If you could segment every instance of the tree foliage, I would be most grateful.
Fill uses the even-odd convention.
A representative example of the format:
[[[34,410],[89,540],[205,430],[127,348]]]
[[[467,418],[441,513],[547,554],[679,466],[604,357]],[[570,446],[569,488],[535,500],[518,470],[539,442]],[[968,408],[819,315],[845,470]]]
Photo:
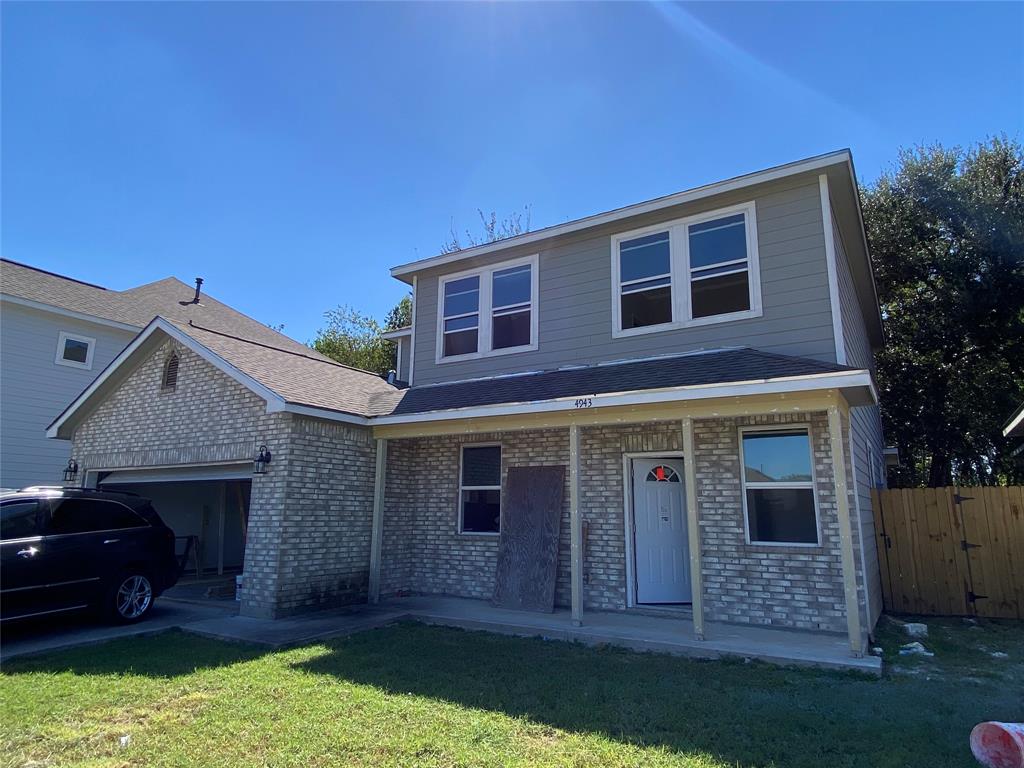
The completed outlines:
[[[999,137],[967,150],[934,146],[902,151],[896,168],[863,190],[864,215],[887,338],[877,360],[883,419],[888,441],[898,444],[902,463],[894,480],[901,485],[993,484],[1024,479],[1008,455],[1013,444],[1001,435],[1001,426],[1024,397],[1024,157],[1020,143]]]
[[[411,298],[407,294],[386,316],[383,326],[371,316],[363,313],[348,305],[342,305],[325,313],[326,326],[317,331],[316,337],[310,346],[322,354],[346,365],[383,375],[397,367],[397,346],[394,342],[381,338],[381,333],[409,325],[411,321]]]
[[[450,253],[466,248],[512,237],[530,231],[530,206],[526,205],[523,210],[512,213],[499,221],[494,210],[486,215],[481,209],[477,210],[482,226],[482,231],[481,235],[475,235],[467,229],[462,236],[459,235],[453,221],[450,230],[449,239],[442,246],[441,253]]]

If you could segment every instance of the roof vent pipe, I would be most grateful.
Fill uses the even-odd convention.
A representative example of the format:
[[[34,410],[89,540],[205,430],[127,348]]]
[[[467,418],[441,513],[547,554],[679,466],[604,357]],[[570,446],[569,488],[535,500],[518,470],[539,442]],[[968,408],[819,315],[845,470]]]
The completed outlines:
[[[195,277],[195,293],[193,299],[190,301],[178,301],[182,306],[197,305],[200,303],[200,297],[201,287],[204,281],[202,277]]]
[[[397,374],[395,370],[389,370],[386,375],[386,380],[389,385],[394,385],[396,380]]]

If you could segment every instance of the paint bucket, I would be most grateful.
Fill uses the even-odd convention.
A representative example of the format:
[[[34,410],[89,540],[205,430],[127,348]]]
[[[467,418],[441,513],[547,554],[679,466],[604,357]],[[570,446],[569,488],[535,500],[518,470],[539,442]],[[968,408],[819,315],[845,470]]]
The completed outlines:
[[[1006,723],[989,721],[974,726],[970,736],[970,744],[973,755],[980,763],[988,768],[1024,768],[1024,723]]]
[[[235,600],[240,602],[241,598],[241,593],[243,582],[243,575],[240,574],[235,576]]]

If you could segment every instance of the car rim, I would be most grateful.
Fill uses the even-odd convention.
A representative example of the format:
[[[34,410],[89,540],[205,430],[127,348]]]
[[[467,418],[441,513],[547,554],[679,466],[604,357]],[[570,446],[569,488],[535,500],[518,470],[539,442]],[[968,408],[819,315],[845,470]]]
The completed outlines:
[[[117,610],[122,617],[129,619],[136,618],[142,615],[148,608],[152,599],[152,589],[148,580],[143,576],[136,575],[128,578],[121,585],[117,594]]]

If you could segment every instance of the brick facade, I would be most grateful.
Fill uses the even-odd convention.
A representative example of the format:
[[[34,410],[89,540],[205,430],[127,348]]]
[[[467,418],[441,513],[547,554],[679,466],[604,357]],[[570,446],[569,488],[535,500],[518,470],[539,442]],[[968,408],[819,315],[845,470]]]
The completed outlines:
[[[274,457],[267,474],[253,477],[248,520],[242,612],[254,616],[281,616],[300,611],[365,600],[373,481],[374,449],[368,430],[281,413],[267,413],[266,402],[188,349],[167,341],[149,356],[91,412],[74,433],[72,452],[83,470],[165,467],[251,461],[259,444],[269,445]],[[163,364],[173,348],[180,357],[177,385],[173,391],[160,391]]]
[[[192,352],[169,341],[151,353],[77,428],[72,451],[84,471],[250,461],[258,445],[266,443],[275,456],[267,474],[253,477],[246,550],[242,613],[254,616],[277,616],[366,600],[373,498],[375,447],[369,429],[284,413],[268,413],[264,401]],[[838,526],[826,414],[694,420],[695,463],[706,619],[843,632],[846,625]],[[381,594],[435,594],[487,599],[493,594],[498,545],[497,536],[458,533],[460,448],[467,443],[501,443],[503,484],[510,466],[568,465],[567,428],[488,434],[400,439],[389,441],[383,528]],[[626,526],[622,461],[625,453],[681,452],[681,428],[677,421],[581,428],[581,510],[586,529],[583,601],[586,610],[625,610],[628,602]],[[741,426],[797,422],[811,425],[822,542],[817,547],[783,547],[746,544],[742,507],[738,431]],[[570,604],[569,487],[566,478],[556,588],[556,605]],[[173,392],[160,392],[161,368],[173,346],[180,356],[178,383]],[[858,558],[858,585],[864,591]]]

